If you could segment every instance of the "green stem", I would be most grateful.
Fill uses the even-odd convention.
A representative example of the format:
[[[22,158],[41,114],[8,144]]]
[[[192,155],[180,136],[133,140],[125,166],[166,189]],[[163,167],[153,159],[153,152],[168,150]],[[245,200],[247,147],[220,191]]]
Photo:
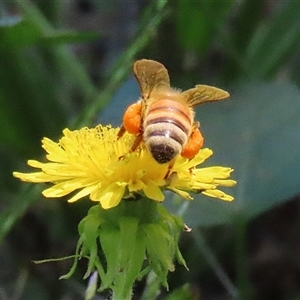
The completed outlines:
[[[227,291],[231,298],[232,299],[239,299],[239,294],[237,288],[234,286],[229,277],[223,269],[216,256],[215,256],[213,251],[209,246],[202,233],[200,230],[201,229],[197,229],[192,231],[192,233],[195,239],[195,241],[197,245],[202,252],[207,261],[224,287]]]
[[[247,224],[246,219],[241,216],[239,216],[234,219],[235,238],[236,242],[236,246],[235,253],[237,286],[239,291],[240,298],[245,300],[249,300],[253,299],[253,292],[249,277],[249,267],[247,255],[247,251],[246,234]]]
[[[120,275],[115,281],[115,287],[111,290],[113,290],[112,300],[131,300],[132,298],[132,287],[129,288],[131,289],[125,289],[124,284],[123,284],[126,280],[124,279],[122,275]]]

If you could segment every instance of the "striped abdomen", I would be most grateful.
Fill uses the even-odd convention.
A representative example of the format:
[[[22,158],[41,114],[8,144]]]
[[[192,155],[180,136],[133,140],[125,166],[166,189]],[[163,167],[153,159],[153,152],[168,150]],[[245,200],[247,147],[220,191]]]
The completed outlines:
[[[172,160],[177,155],[181,153],[183,147],[187,141],[191,130],[193,114],[189,107],[179,102],[171,100],[159,100],[151,104],[150,104],[146,111],[143,125],[144,131],[143,135],[146,146],[154,158],[159,163],[166,163]]]

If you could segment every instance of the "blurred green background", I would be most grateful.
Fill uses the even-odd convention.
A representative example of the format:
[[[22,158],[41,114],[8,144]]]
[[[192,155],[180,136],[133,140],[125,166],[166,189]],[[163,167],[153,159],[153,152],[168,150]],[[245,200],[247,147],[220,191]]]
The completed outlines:
[[[64,200],[48,200],[41,197],[41,187],[20,182],[11,176],[14,170],[29,170],[26,166],[26,159],[42,157],[41,138],[46,136],[57,141],[65,127],[74,129],[101,123],[119,126],[125,107],[139,97],[139,89],[131,73],[132,62],[142,57],[160,61],[168,68],[173,87],[188,89],[199,83],[214,85],[230,92],[231,98],[223,102],[203,105],[197,109],[197,118],[200,122],[207,146],[215,151],[207,165],[232,166],[235,170],[233,176],[238,182],[237,186],[228,190],[236,199],[231,204],[197,195],[193,202],[181,202],[170,195],[165,204],[176,213],[181,214],[192,232],[182,234],[181,246],[190,271],[180,267],[169,277],[170,293],[162,289],[157,299],[279,299],[300,299],[300,91],[300,1],[232,0],[180,1],[98,0],[45,1],[9,0],[0,2],[0,241],[0,300],[59,299],[83,299],[88,282],[82,280],[85,270],[85,261],[80,265],[74,277],[66,281],[57,279],[69,270],[72,261],[66,261],[36,265],[31,260],[68,256],[74,253],[78,237],[77,225],[92,204],[87,199],[69,206]],[[135,285],[135,299],[150,299],[143,280]],[[96,295],[94,299],[105,299],[109,294]]]

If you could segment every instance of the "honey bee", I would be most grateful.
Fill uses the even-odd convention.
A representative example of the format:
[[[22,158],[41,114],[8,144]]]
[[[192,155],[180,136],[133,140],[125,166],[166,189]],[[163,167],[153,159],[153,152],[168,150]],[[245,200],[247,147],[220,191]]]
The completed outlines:
[[[196,155],[203,145],[204,139],[199,129],[199,123],[194,121],[194,112],[193,107],[202,103],[221,100],[230,97],[229,93],[221,89],[212,86],[202,85],[197,85],[193,88],[182,92],[170,87],[170,81],[168,72],[164,65],[154,60],[150,60],[142,59],[135,62],[133,66],[133,72],[139,84],[141,92],[141,98],[135,103],[129,106],[125,112],[123,118],[123,123],[118,134],[118,138],[122,137],[125,131],[136,136],[130,151],[134,151],[139,145],[143,141],[146,147],[158,163],[162,164],[170,162],[179,154],[186,158],[191,159]]]

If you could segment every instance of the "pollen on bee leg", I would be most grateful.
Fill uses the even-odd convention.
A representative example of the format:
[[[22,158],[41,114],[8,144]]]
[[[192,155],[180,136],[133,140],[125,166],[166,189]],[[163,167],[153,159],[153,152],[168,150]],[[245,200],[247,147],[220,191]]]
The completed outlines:
[[[123,126],[127,132],[131,133],[132,134],[139,134],[141,130],[142,116],[141,118],[142,104],[141,102],[137,102],[132,104],[126,109],[126,110],[123,117]]]
[[[204,139],[198,127],[195,126],[188,140],[186,145],[183,148],[182,153],[181,151],[181,156],[187,158],[187,159],[191,159],[195,157],[195,156],[199,151],[202,147],[204,143]]]

